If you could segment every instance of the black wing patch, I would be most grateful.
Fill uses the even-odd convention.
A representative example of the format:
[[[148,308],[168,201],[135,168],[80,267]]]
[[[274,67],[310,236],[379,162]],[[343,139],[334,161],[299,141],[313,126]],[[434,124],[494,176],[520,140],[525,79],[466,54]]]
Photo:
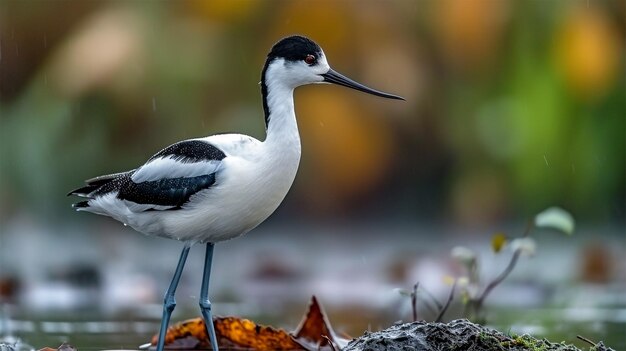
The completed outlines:
[[[211,186],[215,183],[215,174],[210,174],[192,177],[163,179],[138,183],[134,183],[130,178],[129,174],[119,189],[118,198],[141,204],[164,206],[171,206],[173,210],[180,208],[183,204],[187,202],[192,195]]]
[[[149,159],[148,162],[158,158],[169,157],[175,160],[185,163],[189,163],[212,160],[223,160],[226,156],[223,151],[211,144],[200,140],[188,140],[186,141],[182,141],[169,146],[160,151]]]
[[[118,198],[140,204],[170,207],[166,210],[173,210],[180,209],[182,205],[186,203],[192,195],[202,190],[210,188],[215,182],[215,174],[210,174],[191,177],[163,179],[159,180],[136,183],[132,181],[131,177],[134,171],[119,174],[114,178],[108,178],[106,182],[97,182],[71,192],[67,195],[77,195],[88,196],[92,198],[105,195],[114,191],[118,191]],[[74,208],[80,208],[89,207],[88,201],[82,201],[73,205]]]
[[[131,178],[136,170],[97,177],[86,181],[87,185],[72,191],[67,195],[87,196],[93,198],[117,191],[119,199],[131,201],[138,204],[161,206],[171,209],[180,209],[183,204],[187,202],[192,195],[202,190],[207,189],[215,183],[215,173],[190,177],[168,178],[137,183],[133,182]],[[183,163],[190,163],[214,160],[220,161],[226,157],[223,151],[211,144],[200,140],[189,140],[176,143],[160,151],[149,159],[148,163],[158,158],[168,157]],[[88,203],[84,201],[74,205],[74,207],[88,207]]]

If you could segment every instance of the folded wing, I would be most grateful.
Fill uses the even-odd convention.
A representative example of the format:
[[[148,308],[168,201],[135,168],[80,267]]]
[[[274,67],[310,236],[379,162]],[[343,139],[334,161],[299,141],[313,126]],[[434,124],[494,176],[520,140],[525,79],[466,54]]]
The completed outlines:
[[[217,147],[205,141],[199,140],[187,140],[172,145],[162,150],[149,159],[143,166],[131,171],[119,173],[98,177],[88,180],[86,186],[73,191],[68,195],[77,195],[90,199],[73,205],[78,209],[83,209],[87,207],[101,205],[102,202],[92,201],[114,192],[117,199],[122,200],[127,207],[133,211],[162,210],[172,210],[179,209],[188,202],[191,196],[203,190],[208,189],[215,183],[215,175],[226,155]]]

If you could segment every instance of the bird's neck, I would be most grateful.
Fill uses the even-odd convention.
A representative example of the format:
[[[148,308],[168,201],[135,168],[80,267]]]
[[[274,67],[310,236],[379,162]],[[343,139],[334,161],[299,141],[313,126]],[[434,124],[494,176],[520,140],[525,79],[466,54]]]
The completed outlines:
[[[271,67],[264,69],[261,83],[266,126],[266,138],[264,143],[271,146],[276,146],[286,152],[293,150],[300,153],[300,140],[295,113],[293,94],[295,89],[277,78],[272,79]]]

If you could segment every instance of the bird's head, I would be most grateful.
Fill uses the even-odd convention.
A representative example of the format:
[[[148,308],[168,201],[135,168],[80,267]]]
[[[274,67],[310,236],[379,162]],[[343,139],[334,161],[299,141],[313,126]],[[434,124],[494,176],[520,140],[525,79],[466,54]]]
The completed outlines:
[[[282,84],[290,88],[295,88],[302,85],[321,83],[331,83],[340,85],[378,96],[387,98],[404,100],[402,97],[373,89],[350,79],[343,75],[335,71],[331,68],[321,47],[311,40],[302,36],[290,36],[281,40],[274,45],[268,55],[263,74],[263,80],[267,85]]]

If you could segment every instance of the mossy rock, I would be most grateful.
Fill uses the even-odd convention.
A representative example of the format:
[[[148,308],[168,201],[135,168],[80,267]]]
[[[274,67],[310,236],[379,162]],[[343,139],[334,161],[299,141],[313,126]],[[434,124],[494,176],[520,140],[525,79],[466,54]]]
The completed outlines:
[[[579,351],[581,350],[571,345],[552,343],[546,340],[537,339],[528,335],[517,336],[505,334],[465,320],[455,320],[448,323],[437,323],[417,322],[395,325],[387,329],[374,333],[367,332],[362,336],[351,341],[342,351],[438,351],[442,350],[457,351],[465,350],[480,351]],[[615,351],[600,343],[589,350],[591,351]]]

